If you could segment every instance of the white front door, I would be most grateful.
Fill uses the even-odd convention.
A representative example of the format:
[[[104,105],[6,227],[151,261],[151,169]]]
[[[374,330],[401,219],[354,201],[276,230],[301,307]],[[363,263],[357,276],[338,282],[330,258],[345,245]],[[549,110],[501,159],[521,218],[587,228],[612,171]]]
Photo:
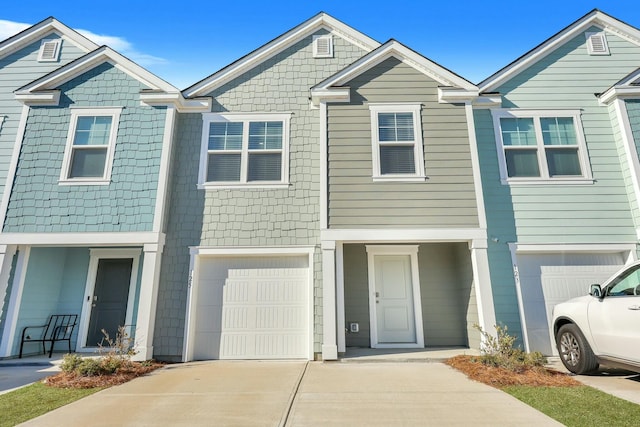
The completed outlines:
[[[417,246],[366,246],[369,253],[370,300],[372,333],[370,345],[374,348],[391,347],[424,347],[424,341],[422,323],[417,265]]]

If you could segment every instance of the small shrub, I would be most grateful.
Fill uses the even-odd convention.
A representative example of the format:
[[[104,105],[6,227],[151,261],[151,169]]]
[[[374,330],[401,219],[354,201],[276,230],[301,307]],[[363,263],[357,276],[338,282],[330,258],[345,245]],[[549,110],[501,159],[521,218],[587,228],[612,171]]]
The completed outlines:
[[[506,326],[495,325],[497,335],[493,336],[485,331],[478,325],[473,326],[482,333],[483,341],[481,348],[481,355],[478,360],[486,365],[505,368],[514,372],[521,372],[527,368],[542,368],[547,362],[546,358],[539,352],[528,353],[515,346],[516,337],[508,334],[508,330]]]
[[[106,373],[99,359],[89,358],[84,358],[74,371],[77,375],[82,376],[97,376]]]
[[[79,366],[83,359],[79,355],[75,354],[67,354],[63,356],[63,361],[60,366],[62,371],[68,373],[74,372],[78,366]]]

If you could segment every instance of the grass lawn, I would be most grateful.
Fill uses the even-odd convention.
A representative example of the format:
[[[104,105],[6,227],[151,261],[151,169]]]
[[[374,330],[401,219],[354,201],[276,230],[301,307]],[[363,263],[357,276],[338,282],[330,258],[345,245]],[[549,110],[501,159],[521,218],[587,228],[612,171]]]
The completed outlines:
[[[39,382],[33,384],[8,393],[0,395],[0,427],[13,426],[36,417],[101,390],[103,388],[79,389],[67,389],[48,387]]]
[[[637,426],[640,420],[640,405],[615,397],[587,386],[568,387],[508,386],[501,389],[530,406],[542,412],[569,427],[576,426]]]

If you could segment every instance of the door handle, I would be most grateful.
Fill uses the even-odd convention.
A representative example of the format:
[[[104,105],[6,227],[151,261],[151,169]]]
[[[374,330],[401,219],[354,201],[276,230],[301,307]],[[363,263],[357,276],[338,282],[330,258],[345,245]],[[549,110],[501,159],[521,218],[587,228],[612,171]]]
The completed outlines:
[[[640,306],[638,305],[632,305],[634,306],[629,306],[628,308],[629,310],[633,310],[635,311],[640,310]]]

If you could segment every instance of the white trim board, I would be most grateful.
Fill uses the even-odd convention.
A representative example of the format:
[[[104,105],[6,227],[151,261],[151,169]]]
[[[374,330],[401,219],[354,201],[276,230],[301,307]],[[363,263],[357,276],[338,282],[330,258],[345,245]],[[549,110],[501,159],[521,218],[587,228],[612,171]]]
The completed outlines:
[[[261,63],[271,58],[296,42],[318,30],[324,28],[366,51],[370,51],[381,45],[374,40],[325,13],[322,12],[288,31],[242,58],[188,88],[183,91],[185,97],[203,96]]]
[[[481,92],[492,92],[504,83],[526,69],[545,57],[564,44],[589,28],[595,26],[637,45],[640,45],[640,30],[635,28],[596,9],[593,10],[518,59],[492,75],[478,84]]]
[[[321,230],[321,241],[327,241],[378,242],[421,242],[425,241],[436,242],[454,242],[487,239],[487,234],[485,229],[478,228],[460,229],[445,229],[335,229]]]
[[[52,17],[49,17],[0,43],[0,59],[40,39],[52,34],[56,34],[64,39],[70,40],[82,50],[86,52],[96,49],[98,45],[79,33]]]
[[[85,233],[79,232],[59,233],[0,233],[0,244],[16,245],[51,246],[125,246],[149,244],[164,244],[164,234],[151,232],[115,232],[95,233],[91,232]]]
[[[478,88],[472,83],[396,41],[392,39],[332,76],[319,83],[311,89],[312,97],[316,103],[321,98],[334,96],[332,90],[333,86],[342,86],[347,82],[389,58],[394,57],[443,85],[464,89],[467,98],[478,96]]]

